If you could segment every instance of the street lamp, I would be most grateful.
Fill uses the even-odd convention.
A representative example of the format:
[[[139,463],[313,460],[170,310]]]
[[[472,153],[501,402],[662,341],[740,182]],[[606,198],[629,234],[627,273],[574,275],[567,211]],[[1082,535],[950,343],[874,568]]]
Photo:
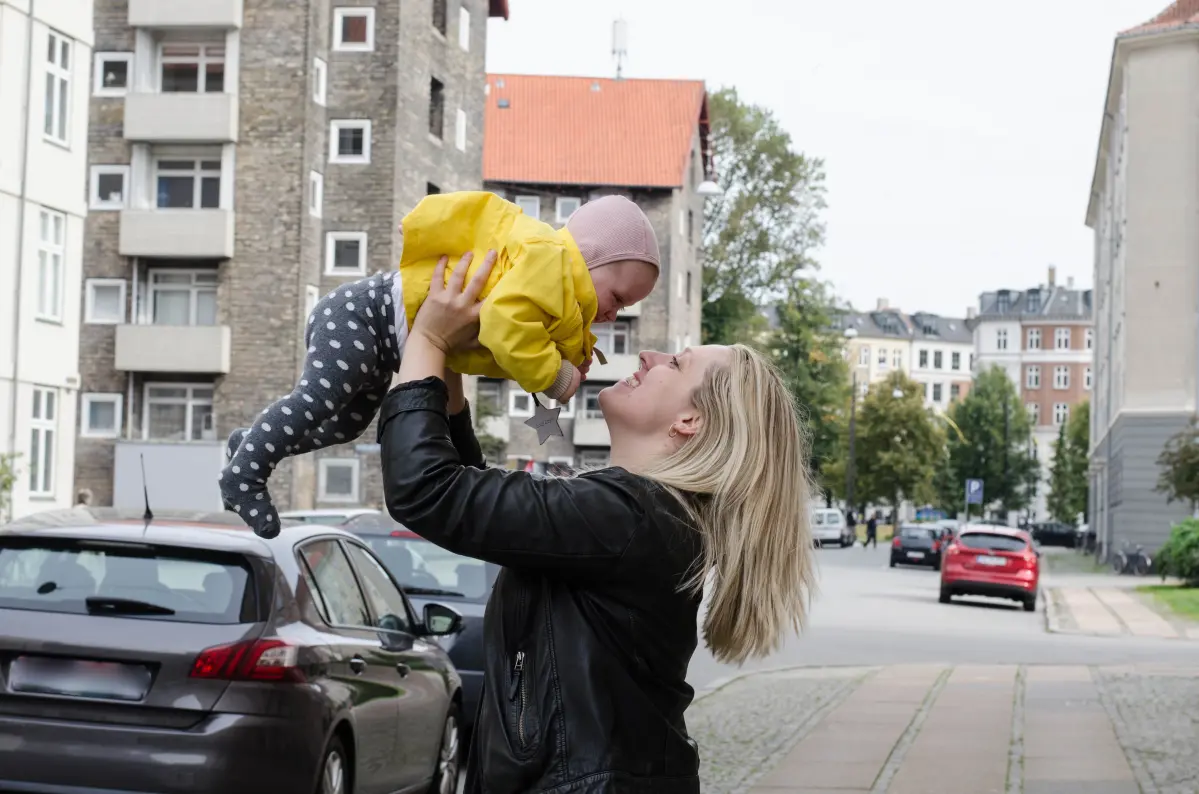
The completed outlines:
[[[849,424],[849,440],[848,457],[846,473],[846,501],[847,511],[852,511],[854,504],[855,450],[856,410],[856,398],[858,390],[856,372],[856,365],[851,362],[852,371],[851,390],[851,414]],[[843,336],[849,341],[859,336],[857,330],[852,327],[844,329]]]

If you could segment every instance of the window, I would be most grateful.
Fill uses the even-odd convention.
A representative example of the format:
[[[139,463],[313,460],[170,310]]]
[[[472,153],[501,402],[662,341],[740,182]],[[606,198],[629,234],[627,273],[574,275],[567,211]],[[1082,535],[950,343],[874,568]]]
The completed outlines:
[[[1027,350],[1038,350],[1042,349],[1042,330],[1038,328],[1030,328],[1027,333]]]
[[[1056,366],[1054,370],[1054,388],[1060,390],[1069,388],[1070,384],[1070,370],[1069,366]]]
[[[969,367],[972,372],[975,368],[975,354],[971,353],[969,357]]]
[[[508,412],[510,416],[517,417],[529,417],[533,415],[533,402],[530,395],[514,384],[510,384],[508,389],[509,405]]]
[[[323,175],[315,171],[310,171],[309,186],[309,214],[313,217],[319,218],[322,217],[323,207]]]
[[[580,469],[587,469],[602,468],[609,465],[609,451],[601,449],[586,449],[578,451],[578,460]]]
[[[358,458],[337,458],[323,457],[318,460],[318,501],[355,503],[359,501],[360,462]]]
[[[160,53],[160,88],[163,93],[181,92],[190,93],[219,93],[224,91],[225,59],[225,47],[221,45],[184,44],[162,43]]]
[[[960,395],[961,388],[959,384],[951,384],[950,389],[950,400],[953,401],[959,399]]]
[[[65,237],[66,216],[61,213],[43,209],[40,213],[39,226],[38,269],[38,292],[37,317],[44,320],[61,321],[62,315]]]
[[[1026,403],[1026,409],[1030,420],[1033,425],[1040,425],[1040,418],[1039,403],[1034,402]]]
[[[524,214],[535,219],[540,218],[540,198],[536,196],[517,196],[514,201]]]
[[[889,351],[885,348],[879,348],[877,359],[878,367],[884,369],[888,366],[887,356]]]
[[[367,607],[351,565],[340,545],[334,540],[321,540],[303,546],[300,551],[316,585],[318,596],[323,605],[322,613],[333,626],[364,627],[370,623]]]
[[[444,37],[447,32],[447,22],[448,14],[447,10],[448,0],[433,0],[432,5],[432,20],[433,28]]]
[[[929,359],[928,350],[923,349],[919,351],[919,367],[923,369],[928,367],[928,363]]]
[[[685,287],[685,281],[684,283],[683,273],[678,273],[676,278],[677,292],[679,297],[684,297],[685,293],[684,289]]]
[[[597,385],[584,385],[582,389],[581,413],[580,417],[586,419],[602,419],[602,412],[599,400],[599,396],[604,387]]]
[[[126,292],[126,281],[122,279],[88,279],[86,283],[84,322],[90,324],[120,324],[125,322]]]
[[[870,361],[870,347],[867,345],[863,345],[859,350],[859,366],[868,366]]]
[[[430,80],[430,92],[428,120],[429,133],[435,138],[439,140],[443,138],[445,97],[444,92],[444,84],[435,78]]]
[[[1025,380],[1026,388],[1031,389],[1040,389],[1040,366],[1034,365],[1026,366],[1026,375]]]
[[[592,329],[597,339],[596,345],[605,353],[611,355],[624,355],[629,353],[629,322],[618,321],[613,323],[595,324]]]
[[[437,195],[441,193],[440,187],[434,183],[428,182],[426,185],[426,195]]]
[[[322,58],[314,58],[313,63],[313,99],[316,104],[321,106],[325,106],[327,102],[327,83],[328,79],[327,68],[327,64]]]
[[[149,303],[152,323],[159,325],[184,326],[212,326],[217,324],[217,296],[218,274],[215,270],[197,271],[163,270],[150,270],[149,275]]]
[[[98,97],[115,97],[124,96],[129,88],[132,60],[132,53],[124,52],[94,52],[93,85],[93,94]]]
[[[81,411],[81,436],[97,438],[115,438],[120,435],[122,422],[123,395],[119,393],[90,393],[83,395]]]
[[[374,8],[334,8],[334,40],[333,49],[337,51],[371,51],[374,46]]]
[[[1085,349],[1090,350],[1094,348],[1094,330],[1089,328],[1084,331],[1085,345]]]
[[[933,358],[933,368],[939,370],[943,368],[943,351],[935,351]]]
[[[471,15],[465,6],[461,6],[459,12],[458,37],[458,44],[461,49],[468,52],[470,48],[471,30]]]
[[[57,390],[49,388],[34,388],[32,392],[31,439],[30,454],[28,460],[30,494],[38,496],[52,496],[54,492],[54,479],[56,424],[57,416]]]
[[[467,117],[465,110],[458,109],[456,115],[456,122],[455,139],[456,147],[461,151],[466,151]]]
[[[563,224],[567,221],[574,212],[578,210],[581,205],[581,199],[573,197],[559,197],[556,201],[556,222]]]
[[[686,301],[689,306],[692,302],[692,296],[693,292],[692,285],[692,274],[689,270],[686,274],[686,289],[685,293],[686,297]],[[897,350],[897,358],[901,357]]]
[[[1054,333],[1055,349],[1060,350],[1066,350],[1070,349],[1071,343],[1071,328],[1057,328]]]
[[[960,371],[961,367],[961,352],[951,352],[951,370],[956,371]]]
[[[147,384],[145,388],[143,430],[143,439],[184,442],[195,441],[217,441],[213,413],[214,388],[210,385],[164,384]]]
[[[942,399],[942,384],[936,383],[932,385],[932,402],[940,403]]]
[[[305,311],[306,315],[311,315],[316,306],[319,301],[320,296],[320,292],[318,287],[314,285],[306,285],[305,290]]]
[[[1054,403],[1054,423],[1057,425],[1065,424],[1069,418],[1069,405],[1065,403]]]
[[[412,627],[407,606],[397,585],[385,567],[370,553],[356,543],[346,543],[346,548],[357,569],[364,593],[375,615],[377,628],[388,631],[411,632]]]
[[[476,403],[480,406],[486,406],[496,413],[502,412],[502,382],[498,380],[486,379],[479,379],[476,383]]]
[[[996,334],[996,350],[1006,350],[1008,345],[1008,333],[1006,329],[997,329]]]
[[[892,356],[892,366],[897,369],[901,369],[903,365],[903,353],[901,349],[894,349]],[[690,274],[688,274],[688,278],[690,279]]]
[[[326,275],[366,275],[366,266],[367,233],[363,232],[329,232],[326,236]]]
[[[1093,376],[1092,367],[1087,366],[1084,371],[1084,388],[1088,391],[1092,389],[1093,383]]]
[[[679,224],[679,232],[680,236],[685,236],[687,228],[686,224],[687,224],[686,218],[684,210],[680,209],[678,214]]]
[[[70,96],[71,42],[59,34],[49,33],[48,38],[44,106],[44,134],[51,141],[65,145],[69,144],[67,131],[69,118]]]
[[[1010,309],[1011,305],[1010,294],[1009,290],[1001,290],[997,295],[996,309],[998,313],[1007,313]]]
[[[337,120],[331,122],[330,141],[330,162],[363,164],[371,162],[371,120]]]
[[[131,167],[124,165],[95,165],[90,168],[89,193],[89,207],[93,210],[119,210],[126,206],[127,186]]]
[[[156,160],[157,207],[176,209],[214,209],[220,207],[221,179],[221,160],[179,159]]]
[[[694,211],[689,209],[687,212],[687,218],[686,237],[690,245],[694,243]]]

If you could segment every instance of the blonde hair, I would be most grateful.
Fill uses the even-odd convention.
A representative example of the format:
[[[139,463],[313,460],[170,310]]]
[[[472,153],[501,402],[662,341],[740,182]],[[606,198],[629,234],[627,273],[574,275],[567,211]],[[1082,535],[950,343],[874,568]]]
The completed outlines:
[[[710,571],[713,588],[703,627],[705,642],[719,661],[740,663],[752,657],[764,656],[779,648],[787,632],[800,631],[806,623],[808,601],[815,594],[813,544],[809,522],[810,483],[807,464],[808,444],[793,400],[777,370],[760,354],[746,346],[734,345],[729,365],[711,367],[691,398],[703,418],[698,430],[682,448],[640,472],[670,490],[686,507],[702,538],[703,556],[682,587],[701,595]]]

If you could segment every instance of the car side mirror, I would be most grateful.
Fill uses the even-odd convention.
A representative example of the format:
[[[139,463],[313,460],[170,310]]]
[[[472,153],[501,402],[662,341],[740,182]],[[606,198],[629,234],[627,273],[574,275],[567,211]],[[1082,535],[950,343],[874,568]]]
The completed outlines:
[[[423,612],[423,620],[425,628],[425,633],[429,636],[445,636],[458,633],[463,629],[463,616],[455,610],[442,604],[432,603],[425,605]]]

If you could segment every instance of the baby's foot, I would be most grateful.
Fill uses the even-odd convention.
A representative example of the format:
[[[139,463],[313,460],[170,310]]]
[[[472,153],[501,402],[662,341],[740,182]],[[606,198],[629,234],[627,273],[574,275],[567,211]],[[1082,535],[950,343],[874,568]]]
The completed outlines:
[[[236,453],[240,445],[242,440],[249,433],[249,428],[238,428],[231,433],[227,441],[226,454],[225,458],[227,462],[231,460]]]

